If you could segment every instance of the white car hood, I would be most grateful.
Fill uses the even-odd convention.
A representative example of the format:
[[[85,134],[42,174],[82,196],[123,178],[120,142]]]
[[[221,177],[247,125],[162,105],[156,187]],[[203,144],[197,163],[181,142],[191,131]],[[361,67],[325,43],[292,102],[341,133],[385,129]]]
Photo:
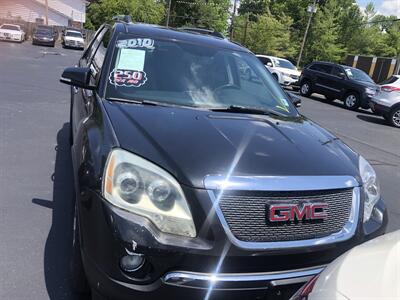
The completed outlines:
[[[400,299],[400,230],[377,238],[354,248],[343,255],[329,265],[321,274],[317,281],[309,298],[310,300],[323,299],[330,299],[334,300],[343,299],[355,300],[374,299],[382,299],[389,300]]]
[[[0,30],[1,33],[17,34],[22,34],[22,32],[17,30],[1,29]]]
[[[300,76],[301,72],[297,70],[294,70],[285,68],[277,67],[273,67],[275,68],[270,68],[277,71],[278,71],[282,73],[286,73],[292,75]]]
[[[83,38],[75,37],[70,37],[66,36],[63,38],[67,41],[76,41],[84,43],[82,42],[84,42]]]

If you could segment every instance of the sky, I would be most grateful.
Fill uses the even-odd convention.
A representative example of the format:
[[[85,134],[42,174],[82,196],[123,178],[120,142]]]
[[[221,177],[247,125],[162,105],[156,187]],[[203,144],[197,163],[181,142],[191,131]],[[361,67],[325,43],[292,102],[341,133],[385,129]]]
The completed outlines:
[[[362,7],[364,7],[370,2],[374,3],[375,7],[375,8],[378,12],[379,13],[385,15],[395,15],[400,18],[400,0],[357,0],[357,3]]]

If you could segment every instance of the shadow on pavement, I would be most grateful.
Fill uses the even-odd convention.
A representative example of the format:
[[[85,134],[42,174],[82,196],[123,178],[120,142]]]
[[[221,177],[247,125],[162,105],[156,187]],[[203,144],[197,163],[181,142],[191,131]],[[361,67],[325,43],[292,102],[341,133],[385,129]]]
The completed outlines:
[[[84,300],[74,295],[70,289],[69,282],[69,262],[72,251],[73,217],[74,199],[73,176],[70,147],[69,142],[69,125],[67,122],[58,133],[57,137],[56,156],[54,174],[52,175],[53,187],[53,200],[36,199],[32,199],[32,203],[52,209],[52,225],[46,242],[44,256],[44,267],[46,287],[50,300]]]
[[[357,114],[357,118],[363,121],[365,121],[371,123],[388,126],[391,127],[391,125],[383,118],[378,116],[372,117],[374,116],[358,115]]]

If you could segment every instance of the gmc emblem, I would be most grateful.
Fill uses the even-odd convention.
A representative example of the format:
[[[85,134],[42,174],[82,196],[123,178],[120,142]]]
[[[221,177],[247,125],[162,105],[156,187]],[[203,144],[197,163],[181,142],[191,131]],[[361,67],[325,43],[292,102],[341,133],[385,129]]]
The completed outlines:
[[[326,219],[328,215],[327,211],[328,205],[327,203],[304,203],[303,205],[299,204],[273,204],[268,206],[268,212],[269,210],[268,218],[270,222],[282,222],[299,220],[319,220]]]

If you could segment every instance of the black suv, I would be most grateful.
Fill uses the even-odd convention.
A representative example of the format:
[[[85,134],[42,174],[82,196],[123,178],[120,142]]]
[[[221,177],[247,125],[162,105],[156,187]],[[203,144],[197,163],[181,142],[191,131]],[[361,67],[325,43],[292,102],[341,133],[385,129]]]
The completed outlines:
[[[325,265],[350,248],[383,233],[387,224],[387,214],[374,170],[366,160],[324,129],[299,114],[287,95],[264,66],[249,50],[221,38],[151,25],[117,22],[114,26],[104,25],[98,31],[76,67],[68,68],[62,73],[61,82],[71,85],[71,142],[76,194],[72,271],[72,284],[76,291],[84,292],[90,287],[94,299],[285,299],[311,276],[319,273]],[[241,70],[249,70],[250,77]]]
[[[357,110],[360,106],[365,109],[369,108],[368,102],[376,93],[378,89],[377,85],[374,82],[366,73],[359,69],[342,65],[325,62],[314,62],[303,69],[300,79],[300,91],[301,95],[309,97],[314,92],[324,95],[329,100],[339,99],[343,101],[346,108],[353,110]]]

